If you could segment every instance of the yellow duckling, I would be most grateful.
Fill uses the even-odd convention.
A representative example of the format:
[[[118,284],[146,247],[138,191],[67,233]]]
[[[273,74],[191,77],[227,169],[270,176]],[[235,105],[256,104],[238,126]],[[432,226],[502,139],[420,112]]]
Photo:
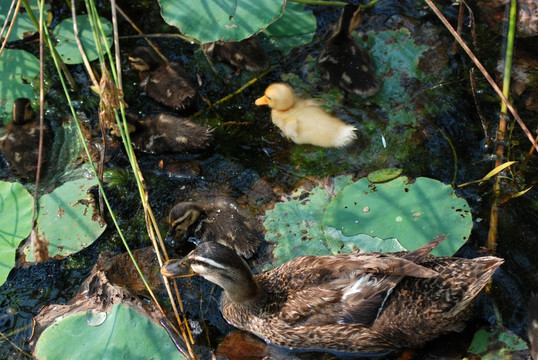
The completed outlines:
[[[271,114],[272,121],[283,133],[288,138],[297,144],[310,144],[323,147],[343,147],[349,144],[356,139],[356,128],[329,114],[322,110],[314,100],[297,98],[289,85],[282,83],[273,83],[266,88],[265,95],[259,98],[255,102],[256,105],[267,105],[272,109]]]

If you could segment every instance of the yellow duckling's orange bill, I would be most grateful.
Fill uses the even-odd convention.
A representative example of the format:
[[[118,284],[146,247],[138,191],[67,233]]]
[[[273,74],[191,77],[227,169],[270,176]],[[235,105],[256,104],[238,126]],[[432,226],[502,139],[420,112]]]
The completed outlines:
[[[257,99],[256,99],[255,103],[257,106],[266,105],[268,104],[266,95],[265,95],[261,97]]]

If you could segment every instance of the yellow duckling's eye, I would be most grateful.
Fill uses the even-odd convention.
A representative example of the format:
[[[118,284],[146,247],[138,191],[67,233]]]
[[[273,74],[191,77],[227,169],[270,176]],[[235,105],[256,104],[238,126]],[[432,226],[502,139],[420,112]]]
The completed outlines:
[[[268,100],[272,100],[270,99],[272,98],[266,95],[266,97]]]

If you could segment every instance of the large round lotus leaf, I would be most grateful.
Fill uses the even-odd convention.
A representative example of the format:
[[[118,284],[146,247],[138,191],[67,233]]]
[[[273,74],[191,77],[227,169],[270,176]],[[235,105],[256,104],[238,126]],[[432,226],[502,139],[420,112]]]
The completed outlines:
[[[323,255],[339,252],[343,247],[342,241],[335,237],[326,239],[322,230],[323,213],[330,201],[333,192],[338,191],[351,183],[350,177],[342,176],[334,180],[334,189],[328,189],[320,185],[309,191],[300,188],[294,192],[291,200],[275,204],[273,210],[267,211],[264,226],[266,230],[265,239],[269,242],[277,243],[273,251],[274,260],[269,267],[275,267],[298,256],[305,255]]]
[[[15,99],[22,97],[33,99],[35,96],[35,92],[30,82],[39,74],[39,60],[34,56],[28,52],[23,50],[5,49],[0,57],[0,111],[3,123],[8,122],[11,118],[12,106]]]
[[[204,43],[219,40],[232,41],[238,41],[246,38],[263,30],[282,15],[285,0],[257,1],[215,0],[199,0],[193,1],[171,0],[159,0],[162,16],[167,23],[177,27],[185,35],[199,40]]]
[[[15,262],[15,252],[20,242],[28,237],[32,228],[32,220],[33,198],[21,184],[0,181],[0,286],[4,283]]]
[[[176,348],[165,330],[142,316],[132,309],[118,304],[113,307],[111,311],[103,315],[104,319],[94,322],[95,316],[88,318],[86,313],[77,314],[66,317],[55,323],[43,331],[36,345],[35,356],[39,359],[98,359],[102,360],[133,359],[185,359]]]
[[[288,2],[285,9],[282,17],[277,21],[268,26],[264,32],[269,38],[272,44],[285,55],[295,47],[310,43],[312,40],[316,30],[316,18],[311,11],[304,11],[304,5],[296,3],[292,3]]]
[[[59,256],[64,257],[79,251],[93,243],[105,229],[105,225],[100,222],[100,217],[96,216],[92,196],[88,193],[89,189],[98,183],[94,178],[90,179],[84,178],[70,181],[55,189],[52,193],[41,196],[38,203],[37,231],[39,238],[48,241],[49,256]],[[26,261],[34,261],[33,251],[29,246],[26,257]]]
[[[430,241],[438,234],[447,234],[448,238],[439,245],[431,254],[442,256],[451,256],[463,245],[468,238],[472,227],[472,219],[470,210],[466,201],[456,196],[451,187],[433,179],[421,177],[416,179],[415,183],[410,183],[406,177],[400,177],[387,183],[373,184],[365,178],[345,188],[333,198],[324,215],[323,224],[325,229],[332,228],[339,230],[346,236],[353,236],[359,234],[366,234],[384,239],[395,237],[406,250],[413,250]]]
[[[63,20],[54,28],[54,36],[57,41],[56,49],[63,61],[67,64],[78,64],[83,62],[74,34],[72,17]],[[86,55],[90,62],[98,58],[98,50],[95,43],[93,34],[89,19],[87,15],[80,15],[76,17],[77,21],[78,36],[82,43]],[[100,18],[104,32],[107,37],[106,45],[112,46],[112,40],[110,36],[112,32],[112,25],[106,18]],[[105,46],[105,40],[101,41],[102,46]]]
[[[9,37],[9,41],[14,41],[23,39],[32,35],[37,31],[36,27],[27,12],[25,7],[21,4],[18,15]],[[4,24],[12,2],[12,0],[0,0],[0,24]],[[28,1],[33,12],[35,18],[39,20],[39,7],[36,0]],[[50,24],[52,18],[50,12],[50,4],[44,4],[44,9],[46,13],[45,18],[47,24]]]

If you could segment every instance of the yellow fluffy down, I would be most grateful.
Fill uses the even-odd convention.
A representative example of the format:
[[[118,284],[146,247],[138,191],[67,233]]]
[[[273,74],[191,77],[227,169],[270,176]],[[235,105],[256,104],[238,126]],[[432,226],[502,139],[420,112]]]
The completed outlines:
[[[338,118],[330,115],[320,108],[316,101],[296,98],[290,86],[286,84],[276,83],[269,86],[266,90],[264,96],[256,100],[256,105],[268,105],[272,110],[271,115],[272,121],[283,133],[288,138],[297,144],[310,144],[323,147],[342,147],[348,145],[356,138],[355,127],[345,123]]]

